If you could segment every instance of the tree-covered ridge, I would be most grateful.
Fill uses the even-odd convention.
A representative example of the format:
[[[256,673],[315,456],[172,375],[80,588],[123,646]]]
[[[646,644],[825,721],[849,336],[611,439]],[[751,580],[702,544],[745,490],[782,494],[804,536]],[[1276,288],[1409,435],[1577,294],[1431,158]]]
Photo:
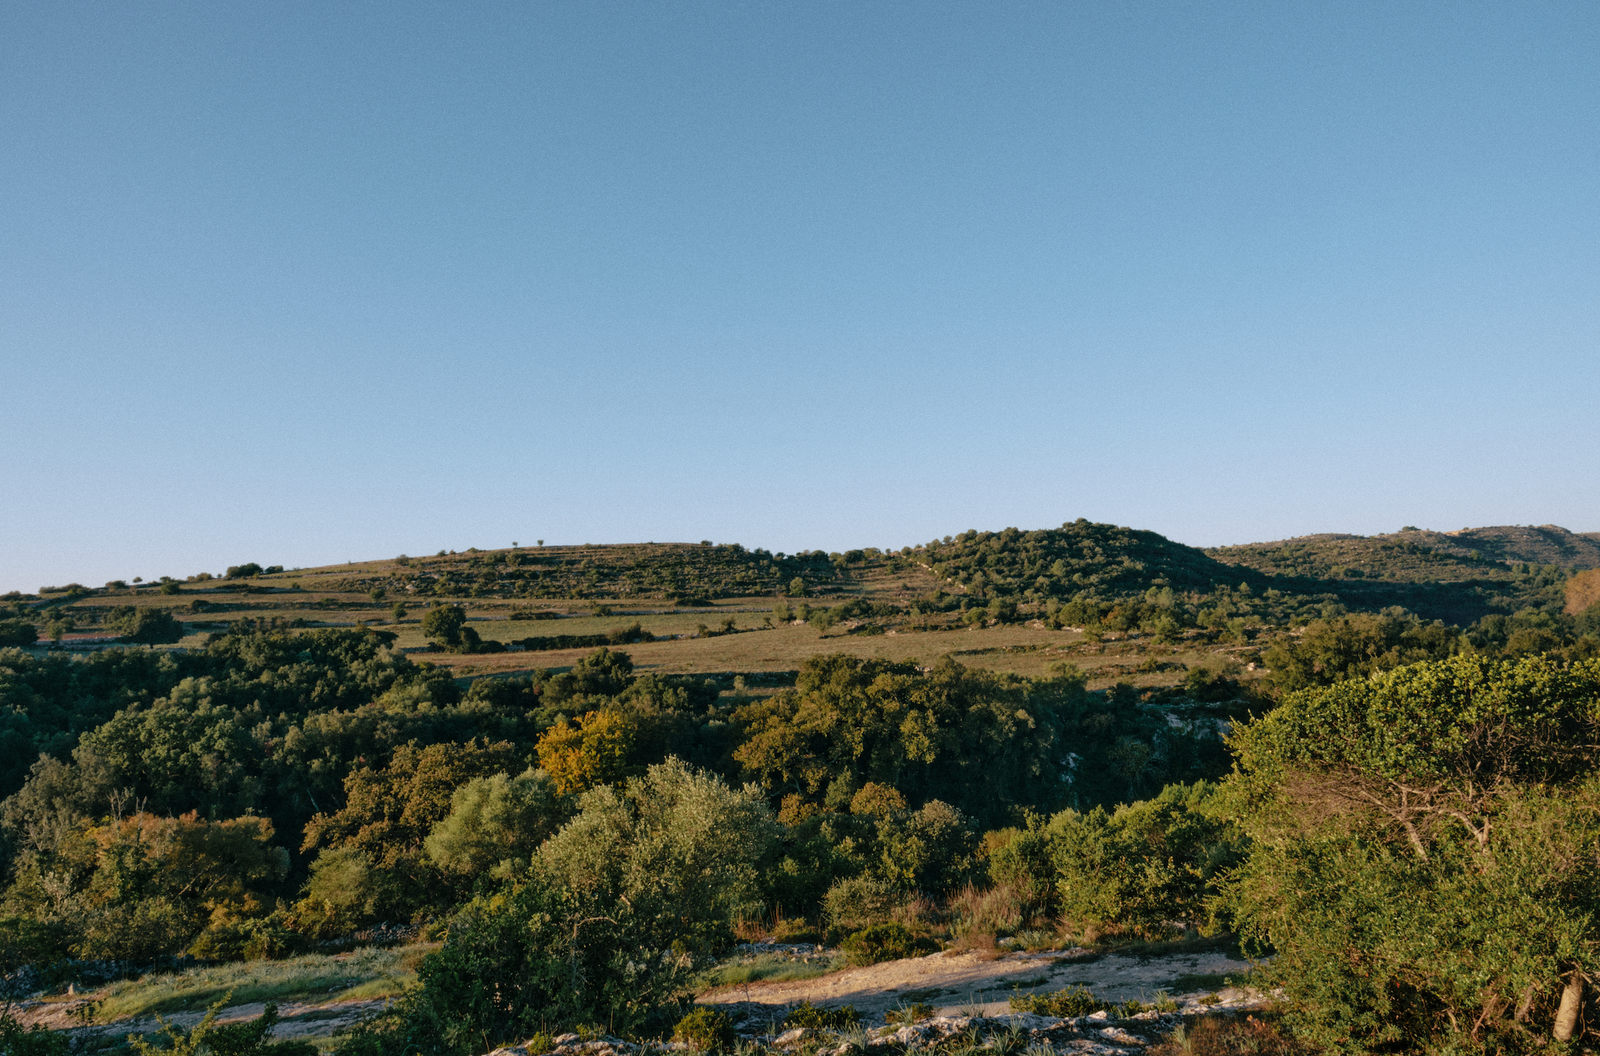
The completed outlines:
[[[1531,606],[1550,607],[1558,602],[1565,579],[1574,570],[1600,567],[1600,543],[1593,534],[1579,535],[1554,526],[1534,528],[1503,526],[1444,533],[1409,528],[1394,534],[1369,537],[1349,535],[1316,535],[1281,541],[1214,548],[1206,552],[1217,560],[1274,576],[1287,589],[1318,589],[1336,592],[1350,607],[1374,609],[1396,604],[1436,617],[1468,622],[1491,611],[1512,612]]]
[[[1389,537],[1330,535],[1202,550],[1171,541],[1156,533],[1079,519],[1055,529],[966,532],[915,547],[781,554],[734,544],[645,544],[479,549],[290,571],[247,563],[220,577],[205,573],[141,585],[114,581],[99,589],[72,584],[36,595],[7,594],[0,612],[0,644],[24,644],[74,631],[120,634],[128,641],[166,643],[183,634],[182,621],[227,624],[230,612],[284,613],[283,619],[323,623],[322,611],[366,609],[384,613],[427,599],[620,601],[635,604],[709,603],[719,598],[852,595],[877,603],[888,589],[903,616],[909,599],[922,594],[916,615],[969,609],[998,600],[1036,618],[1058,602],[1123,603],[1142,599],[1172,611],[1178,626],[1208,626],[1203,610],[1264,625],[1294,624],[1340,611],[1378,611],[1398,605],[1420,616],[1465,625],[1490,614],[1559,606],[1563,584],[1572,569],[1600,567],[1600,540],[1554,528],[1495,527],[1444,533],[1408,529]],[[1138,626],[1151,614],[1141,611],[1120,621]],[[554,616],[531,604],[520,616]],[[1092,618],[1077,612],[1065,622],[1077,627]]]
[[[1221,561],[1249,566],[1273,574],[1328,578],[1363,578],[1407,580],[1484,578],[1485,574],[1518,572],[1518,566],[1553,566],[1566,571],[1600,567],[1600,533],[1574,533],[1554,525],[1534,527],[1499,526],[1443,532],[1408,527],[1397,533],[1366,536],[1343,534],[1319,534],[1278,541],[1210,548],[1205,552]]]
[[[1533,564],[1491,556],[1522,552],[1505,541],[1511,529],[1482,529],[1483,540],[1410,530],[1393,537],[1323,536],[1202,551],[1149,532],[1079,520],[1054,530],[969,532],[911,552],[954,591],[979,597],[994,596],[1047,606],[1054,600],[1117,602],[1143,595],[1148,602],[1161,598],[1180,626],[1205,625],[1199,613],[1220,603],[1242,615],[1266,623],[1302,622],[1321,612],[1350,610],[1376,611],[1399,605],[1426,618],[1466,624],[1492,613],[1513,613],[1529,607],[1560,609],[1568,568],[1600,563],[1600,545],[1560,529],[1528,530],[1549,546],[1563,545],[1573,565]]]
[[[1083,592],[1117,598],[1153,587],[1205,593],[1222,584],[1239,582],[1240,574],[1199,550],[1170,540],[1156,533],[1080,519],[1056,529],[1024,531],[1011,527],[999,532],[970,531],[919,547],[914,557],[955,589],[978,595],[994,594],[1035,599],[1072,597]],[[1260,579],[1246,574],[1247,581]]]
[[[362,569],[341,582],[341,589],[367,591],[379,588],[391,594],[467,597],[535,598],[700,599],[785,593],[797,577],[811,589],[836,579],[835,560],[818,550],[800,555],[776,554],[735,544],[663,544],[649,543],[596,546],[555,546],[443,554],[430,557],[411,557]]]

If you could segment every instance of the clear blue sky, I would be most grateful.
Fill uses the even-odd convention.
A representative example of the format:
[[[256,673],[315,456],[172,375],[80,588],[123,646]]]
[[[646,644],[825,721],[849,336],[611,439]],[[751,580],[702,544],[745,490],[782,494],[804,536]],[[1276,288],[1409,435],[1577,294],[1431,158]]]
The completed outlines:
[[[300,565],[512,543],[716,539],[779,550],[904,545],[971,528],[1050,527],[1083,515],[1206,545],[1316,533],[1536,522],[1600,530],[1600,5],[1589,3],[960,3],[9,3],[0,6],[0,589],[211,571],[245,560]]]

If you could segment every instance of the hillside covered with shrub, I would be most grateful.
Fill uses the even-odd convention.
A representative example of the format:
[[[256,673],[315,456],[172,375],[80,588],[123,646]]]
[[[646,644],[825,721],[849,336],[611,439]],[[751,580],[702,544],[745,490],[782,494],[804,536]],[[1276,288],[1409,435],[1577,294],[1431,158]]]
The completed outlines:
[[[512,655],[469,623],[477,598],[415,597],[429,649],[400,645],[398,629],[239,617],[195,637],[182,618],[261,599],[319,603],[313,575],[243,565],[219,577],[8,598],[11,646],[0,648],[0,973],[11,988],[61,988],[187,957],[222,963],[296,956],[401,926],[443,946],[420,962],[416,985],[380,1020],[340,1042],[349,1056],[475,1056],[495,1043],[591,1023],[643,1038],[670,1036],[702,974],[742,935],[769,932],[839,943],[855,962],[936,949],[1164,941],[1180,927],[1229,933],[1272,959],[1268,982],[1290,996],[1286,1019],[1304,1042],[1342,1051],[1535,1051],[1537,1038],[1600,1020],[1589,975],[1600,970],[1600,873],[1588,855],[1600,704],[1600,572],[1505,564],[1505,606],[1458,624],[1393,605],[1362,612],[1347,594],[1288,590],[1323,573],[1271,552],[1250,568],[1151,534],[1082,522],[1043,532],[966,533],[901,551],[789,557],[705,546],[701,576],[678,584],[713,591],[712,567],[769,575],[765,628],[701,627],[684,638],[715,648],[788,628],[812,644],[795,672],[686,672],[638,665],[634,652],[659,644],[638,617],[596,640],[569,634],[570,663],[464,678],[445,663],[461,655]],[[1027,623],[1059,644],[1033,675],[979,666],[988,638]],[[77,613],[122,635],[87,652],[53,648],[38,632]],[[1069,656],[1097,657],[1119,648],[1160,680],[1091,684]],[[951,648],[930,662],[843,651],[893,633]],[[375,607],[414,597],[403,580],[361,594]],[[1398,569],[1445,559],[1389,549]]]

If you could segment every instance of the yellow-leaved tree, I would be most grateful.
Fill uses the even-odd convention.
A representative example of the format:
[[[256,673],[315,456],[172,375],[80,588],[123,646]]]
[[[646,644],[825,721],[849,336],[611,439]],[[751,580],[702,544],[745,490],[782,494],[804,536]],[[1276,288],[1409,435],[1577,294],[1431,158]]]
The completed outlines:
[[[633,718],[616,708],[585,713],[575,724],[564,718],[539,738],[536,748],[540,768],[550,775],[557,791],[564,796],[578,794],[600,785],[616,784],[626,778],[629,755],[637,736],[637,724]]]

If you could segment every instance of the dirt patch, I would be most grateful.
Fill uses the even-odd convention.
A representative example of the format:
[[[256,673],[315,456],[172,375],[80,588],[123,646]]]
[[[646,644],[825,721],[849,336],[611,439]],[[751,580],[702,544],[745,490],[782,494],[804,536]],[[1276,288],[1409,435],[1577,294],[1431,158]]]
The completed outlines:
[[[13,1007],[13,1015],[25,1026],[36,1024],[67,1033],[74,1038],[88,1037],[117,1038],[160,1031],[160,1025],[154,1017],[142,1017],[105,1024],[85,1025],[85,1019],[94,1005],[90,999],[60,1001],[23,1001]],[[325,1037],[381,1012],[388,998],[352,1001],[333,1001],[325,1003],[283,1002],[279,1004],[279,1019],[272,1036],[279,1040]],[[265,1012],[265,1003],[248,1003],[227,1007],[218,1015],[217,1023],[224,1024],[256,1019]],[[204,1018],[204,1011],[173,1012],[162,1017],[186,1030]]]
[[[1181,952],[1149,956],[1110,954],[1099,956],[1083,951],[1015,953],[988,960],[973,952],[949,952],[867,966],[798,981],[742,984],[709,991],[697,997],[701,1004],[741,1005],[747,1016],[781,1018],[785,1007],[805,1000],[817,1005],[853,1005],[871,1025],[883,1023],[886,1011],[918,1001],[935,1007],[940,1015],[1008,1016],[1012,994],[1055,991],[1070,986],[1086,986],[1100,999],[1118,1002],[1134,999],[1150,1002],[1160,990],[1177,999],[1198,997],[1211,991],[1179,992],[1174,985],[1186,977],[1243,979],[1251,965],[1221,952]]]

